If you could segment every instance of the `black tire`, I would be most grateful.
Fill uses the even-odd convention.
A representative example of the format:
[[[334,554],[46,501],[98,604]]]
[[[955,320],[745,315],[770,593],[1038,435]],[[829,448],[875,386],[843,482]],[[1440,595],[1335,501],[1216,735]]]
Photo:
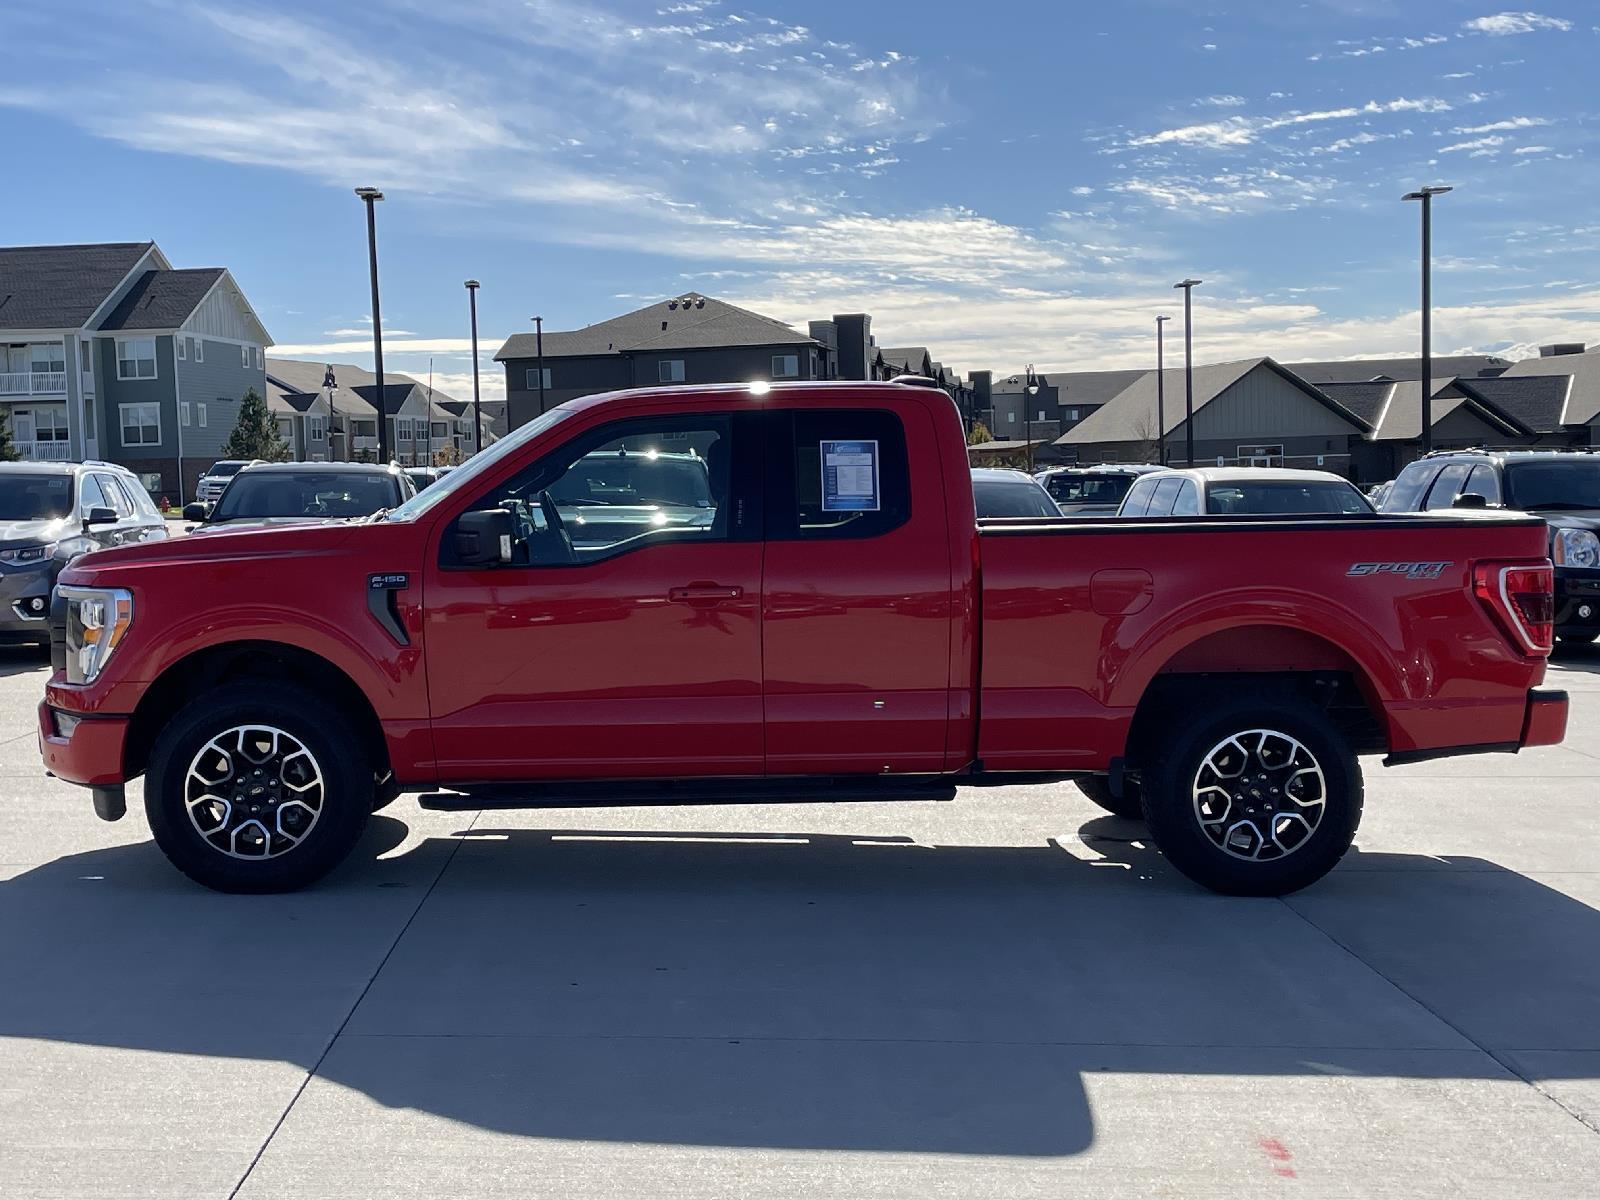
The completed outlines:
[[[1304,888],[1330,872],[1352,844],[1363,810],[1363,784],[1359,765],[1348,743],[1323,712],[1295,696],[1284,694],[1221,701],[1210,693],[1190,710],[1206,714],[1191,723],[1174,723],[1152,739],[1156,749],[1142,772],[1145,816],[1156,845],[1177,868],[1196,883],[1224,895],[1279,896]],[[1203,806],[1219,815],[1206,831],[1194,789],[1227,782],[1205,763],[1231,737],[1264,730],[1293,739],[1321,772],[1320,789],[1314,775],[1305,774],[1306,757],[1289,758],[1289,742],[1242,738],[1252,749],[1241,756],[1236,794],[1207,790]],[[1309,801],[1315,790],[1321,792],[1320,814],[1313,824],[1309,819],[1311,809],[1283,797],[1282,792],[1296,792]],[[1305,814],[1306,833],[1292,820],[1284,821],[1285,813]],[[1238,853],[1224,849],[1223,842],[1238,837]],[[1261,857],[1253,860],[1240,856],[1253,847]],[[1276,842],[1263,837],[1262,827],[1275,832]],[[1232,766],[1226,753],[1216,761]],[[1287,782],[1297,770],[1302,778]]]
[[[400,795],[400,787],[392,772],[388,772],[384,777],[375,782],[371,811],[375,813],[387,807],[395,801]]]
[[[1108,778],[1096,775],[1079,778],[1073,781],[1080,792],[1094,804],[1117,816],[1134,820],[1144,820],[1141,789],[1139,783],[1128,777],[1124,776],[1122,796],[1118,797],[1112,791]]]
[[[1571,644],[1588,644],[1600,639],[1600,631],[1584,632],[1558,632],[1558,638],[1562,643]]]
[[[337,708],[300,687],[277,680],[245,680],[222,685],[195,698],[169,721],[153,747],[145,784],[145,809],[156,843],[181,872],[207,887],[230,893],[292,892],[317,880],[344,861],[360,837],[374,802],[373,772],[354,729]],[[208,789],[188,774],[209,742],[243,726],[270,726],[301,745],[320,781],[301,805],[285,802],[281,811],[263,812],[254,830],[236,829],[230,839],[228,822],[219,820],[214,838],[250,848],[254,844],[288,846],[266,858],[236,858],[207,839],[188,812],[187,791],[205,794]],[[304,758],[296,768],[266,757],[260,767],[270,788],[268,796],[244,795],[258,781],[239,777],[252,765],[244,760],[252,750],[239,746],[239,773],[231,766],[210,789],[227,794],[230,819],[237,799],[244,823],[252,823],[242,807],[248,803],[276,804],[293,782],[289,773],[298,771],[302,783],[308,769]],[[263,821],[294,833],[294,822],[305,822],[313,799],[317,809],[295,845],[288,836],[271,834]],[[224,753],[217,761],[232,763]]]

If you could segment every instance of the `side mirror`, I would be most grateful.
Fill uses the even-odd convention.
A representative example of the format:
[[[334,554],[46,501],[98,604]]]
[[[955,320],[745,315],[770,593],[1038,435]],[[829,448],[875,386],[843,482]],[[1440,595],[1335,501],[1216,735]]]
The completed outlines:
[[[118,522],[119,518],[117,514],[112,508],[97,506],[89,509],[84,519],[84,526],[87,528],[99,525],[114,524]]]
[[[182,517],[183,521],[202,522],[207,518],[209,511],[209,506],[202,502],[192,502],[185,505],[182,511]]]
[[[455,537],[456,557],[461,564],[471,566],[502,564],[510,562],[515,529],[512,514],[503,508],[465,512],[457,519]]]
[[[1484,509],[1490,506],[1488,500],[1484,495],[1476,493],[1464,493],[1457,496],[1452,503],[1452,507],[1458,509]]]

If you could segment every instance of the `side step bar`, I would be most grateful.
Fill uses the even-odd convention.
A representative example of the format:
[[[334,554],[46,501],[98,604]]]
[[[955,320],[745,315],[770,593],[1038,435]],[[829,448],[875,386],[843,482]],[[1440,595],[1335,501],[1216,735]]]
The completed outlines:
[[[600,807],[891,801],[947,801],[955,798],[957,783],[972,784],[971,777],[932,776],[920,777],[838,776],[834,777],[732,778],[669,780],[554,781],[549,783],[489,783],[456,785],[451,791],[428,791],[417,797],[421,808],[438,811],[462,811],[566,807]]]

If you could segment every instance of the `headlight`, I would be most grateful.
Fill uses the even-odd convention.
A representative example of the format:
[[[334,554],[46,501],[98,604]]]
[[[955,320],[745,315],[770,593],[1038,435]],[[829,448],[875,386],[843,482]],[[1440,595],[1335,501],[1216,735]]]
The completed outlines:
[[[29,565],[41,563],[50,560],[54,555],[57,548],[56,542],[40,545],[7,549],[0,552],[0,562],[13,565]]]
[[[74,684],[88,684],[97,677],[131,626],[133,618],[133,602],[131,593],[123,589],[99,589],[64,586],[57,589],[66,606],[67,682]]]
[[[1561,528],[1554,531],[1552,550],[1552,559],[1556,565],[1590,568],[1600,566],[1600,539],[1593,531],[1571,528]]]

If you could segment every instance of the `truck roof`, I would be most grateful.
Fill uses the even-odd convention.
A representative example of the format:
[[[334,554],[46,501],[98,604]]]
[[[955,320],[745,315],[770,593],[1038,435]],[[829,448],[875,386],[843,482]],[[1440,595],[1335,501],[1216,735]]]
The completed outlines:
[[[1335,473],[1323,470],[1234,466],[1226,467],[1170,468],[1161,474],[1172,476],[1180,476],[1198,479],[1208,483],[1227,482],[1324,482],[1331,480],[1349,484],[1347,479]]]

